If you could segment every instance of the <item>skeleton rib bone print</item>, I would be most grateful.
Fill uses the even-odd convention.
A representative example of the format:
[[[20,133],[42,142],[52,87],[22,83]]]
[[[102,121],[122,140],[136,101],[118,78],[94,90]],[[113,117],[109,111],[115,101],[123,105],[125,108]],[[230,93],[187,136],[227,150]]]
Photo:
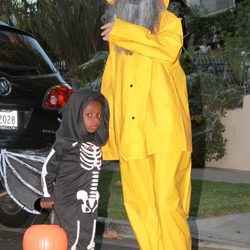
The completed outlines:
[[[99,193],[97,189],[98,188],[99,176],[99,172],[101,168],[101,151],[100,147],[98,147],[91,143],[82,143],[80,149],[80,153],[81,167],[86,170],[88,171],[92,171],[91,181],[89,193],[85,190],[79,190],[76,195],[78,200],[81,200],[83,204],[81,205],[83,214],[84,213],[90,213],[95,211],[98,206],[99,198],[100,197]]]
[[[100,147],[98,147],[90,143],[83,143],[81,144],[80,153],[81,167],[85,169],[86,170],[91,170],[96,167],[99,171],[101,168],[101,157],[102,155]]]

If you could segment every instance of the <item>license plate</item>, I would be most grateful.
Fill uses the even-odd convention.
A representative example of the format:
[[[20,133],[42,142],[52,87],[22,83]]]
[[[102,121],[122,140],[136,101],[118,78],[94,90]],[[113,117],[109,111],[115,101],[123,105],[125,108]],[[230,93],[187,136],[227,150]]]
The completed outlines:
[[[12,129],[17,129],[18,127],[18,119],[17,112],[16,110],[12,111],[8,110],[0,110],[0,128],[3,129],[11,130]]]

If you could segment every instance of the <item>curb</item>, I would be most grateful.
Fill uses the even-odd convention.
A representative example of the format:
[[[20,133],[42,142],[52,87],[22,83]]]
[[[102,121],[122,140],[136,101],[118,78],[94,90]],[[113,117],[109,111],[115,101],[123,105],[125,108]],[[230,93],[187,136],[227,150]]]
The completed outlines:
[[[226,242],[226,241],[214,238],[207,236],[202,235],[198,235],[194,233],[190,233],[192,234],[192,240],[194,245],[200,247],[214,248],[226,250],[249,250],[250,248],[246,246],[240,246],[234,242],[230,242],[230,240]]]
[[[117,234],[117,238],[122,239],[136,240],[133,230],[129,222],[128,221],[120,220],[114,220],[109,218],[103,217],[98,217],[97,222],[97,233],[101,233],[102,234],[106,232],[116,232]]]
[[[97,229],[97,233],[102,234],[109,232],[115,232],[114,236],[116,237],[113,238],[121,239],[136,240],[133,230],[129,222],[128,221],[120,220],[115,220],[108,218],[102,217],[98,217],[97,222],[97,228],[102,229],[102,231],[101,231]],[[219,249],[228,250],[250,250],[249,246],[244,246],[238,242],[234,242],[229,240],[227,241],[204,235],[201,234],[203,233],[198,234],[190,227],[192,237],[193,245],[199,247],[215,248]],[[193,219],[189,219],[189,224],[190,222],[191,221],[196,221]]]

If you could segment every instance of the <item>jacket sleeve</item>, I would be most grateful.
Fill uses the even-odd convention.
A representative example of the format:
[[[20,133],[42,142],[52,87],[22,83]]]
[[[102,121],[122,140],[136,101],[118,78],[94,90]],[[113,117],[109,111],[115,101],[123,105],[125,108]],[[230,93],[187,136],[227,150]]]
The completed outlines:
[[[183,37],[181,21],[182,20],[167,12],[163,16],[161,22],[159,26],[159,30],[156,34],[152,34],[147,28],[119,19],[116,19],[114,26],[110,34],[110,38],[109,39],[110,43],[130,51],[138,53],[169,64],[174,64],[180,55],[183,44]]]
[[[43,197],[45,198],[49,198],[46,200],[52,200],[54,199],[53,195],[54,185],[59,167],[59,163],[58,163],[56,155],[56,151],[52,148],[49,154],[44,163],[42,170],[42,174],[41,179],[43,191]]]

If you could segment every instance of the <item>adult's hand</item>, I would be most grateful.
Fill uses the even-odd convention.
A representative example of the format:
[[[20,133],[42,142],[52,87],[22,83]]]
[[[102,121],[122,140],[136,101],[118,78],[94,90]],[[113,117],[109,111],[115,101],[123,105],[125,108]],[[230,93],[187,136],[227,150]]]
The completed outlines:
[[[104,31],[101,33],[101,35],[104,41],[109,41],[109,35],[112,30],[116,19],[116,15],[114,15],[113,21],[108,23],[107,23],[100,28]]]
[[[54,205],[54,201],[41,201],[40,204],[41,207],[45,209],[52,209]]]

